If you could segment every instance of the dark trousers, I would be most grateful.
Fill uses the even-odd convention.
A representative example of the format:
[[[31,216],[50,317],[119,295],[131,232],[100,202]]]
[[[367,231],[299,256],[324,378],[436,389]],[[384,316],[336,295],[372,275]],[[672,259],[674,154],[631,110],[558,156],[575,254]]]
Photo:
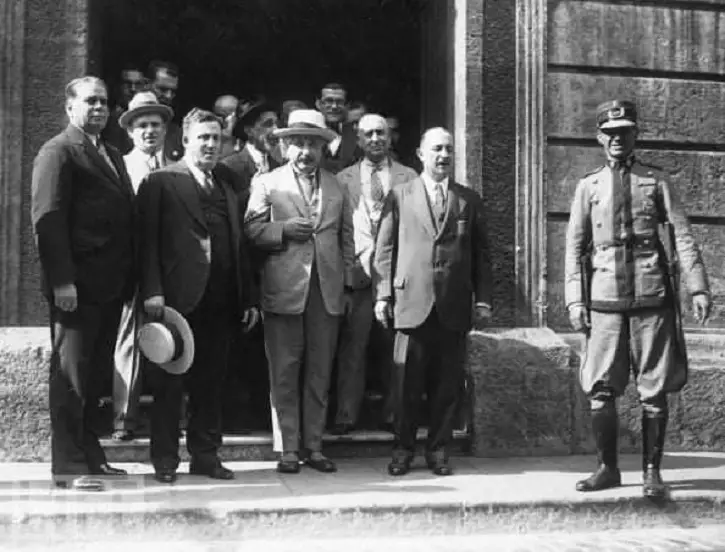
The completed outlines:
[[[412,455],[414,451],[423,392],[427,393],[429,414],[429,429],[426,449],[428,453],[445,453],[447,446],[452,440],[459,400],[463,395],[465,381],[464,362],[466,333],[449,329],[441,324],[434,308],[423,324],[415,328],[400,330],[396,334],[394,350],[395,371],[393,382],[398,400],[395,406],[395,449]]]
[[[188,372],[181,375],[172,375],[152,363],[148,363],[148,376],[153,396],[153,404],[151,414],[151,460],[156,470],[176,470],[179,464],[179,426],[184,390],[188,393],[187,447],[193,463],[203,469],[219,464],[218,451],[222,443],[222,399],[229,362],[229,356],[234,330],[239,327],[228,313],[206,309],[202,306],[187,316],[195,340],[195,358]]]
[[[52,475],[85,475],[107,461],[94,428],[98,424],[100,389],[99,382],[108,379],[113,368],[113,353],[123,302],[119,300],[99,305],[79,304],[74,312],[64,312],[51,305],[50,322],[52,346],[49,385],[49,402],[51,425]]]

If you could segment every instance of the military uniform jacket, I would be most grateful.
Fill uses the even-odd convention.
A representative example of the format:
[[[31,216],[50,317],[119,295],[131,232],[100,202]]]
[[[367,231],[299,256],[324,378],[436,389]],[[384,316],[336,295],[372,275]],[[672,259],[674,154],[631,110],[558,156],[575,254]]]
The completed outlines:
[[[668,220],[673,226],[682,279],[691,294],[708,292],[708,283],[705,268],[689,222],[675,189],[667,180],[664,172],[630,159],[622,169],[605,166],[587,175],[578,183],[571,207],[566,240],[565,271],[565,297],[567,306],[586,303],[582,288],[580,258],[591,245],[591,309],[603,311],[623,311],[631,309],[663,306],[668,299],[666,281],[667,274],[663,248],[659,236],[661,224]]]

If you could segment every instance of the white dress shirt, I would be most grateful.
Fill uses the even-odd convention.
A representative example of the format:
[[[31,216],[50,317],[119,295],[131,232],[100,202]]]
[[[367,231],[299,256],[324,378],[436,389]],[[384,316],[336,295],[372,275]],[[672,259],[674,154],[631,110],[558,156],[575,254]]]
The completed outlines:
[[[154,158],[158,161],[158,167],[160,168],[165,166],[163,151],[158,151],[154,154],[150,155],[136,148],[123,157],[126,169],[131,181],[134,192],[138,192],[141,183],[146,176],[153,170],[155,165]]]
[[[197,182],[202,188],[202,189],[209,190],[209,185],[207,181],[207,176],[204,171],[195,165],[190,159],[186,159],[186,163],[190,171]],[[207,173],[211,176],[211,170]]]
[[[269,172],[270,168],[269,164],[268,155],[265,153],[260,151],[256,146],[249,142],[247,142],[245,146],[256,166],[258,172]]]
[[[380,168],[377,172],[383,187],[384,194],[387,195],[391,186],[391,172],[390,161],[387,159],[381,162]],[[361,182],[365,190],[370,190],[371,176],[374,168],[374,164],[366,159],[361,161],[360,171],[361,169]]]

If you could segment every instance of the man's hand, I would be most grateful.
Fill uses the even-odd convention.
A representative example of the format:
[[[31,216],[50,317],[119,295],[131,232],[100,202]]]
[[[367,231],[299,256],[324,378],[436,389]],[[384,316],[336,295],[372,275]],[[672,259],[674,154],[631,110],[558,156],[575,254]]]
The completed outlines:
[[[255,306],[245,310],[242,318],[243,332],[247,333],[253,329],[256,325],[260,318],[259,310]]]
[[[393,319],[393,311],[391,302],[388,300],[378,300],[375,305],[374,310],[375,316],[378,321],[386,328],[390,327],[390,325]]]
[[[692,296],[692,301],[694,314],[696,321],[702,325],[706,323],[710,316],[712,304],[709,296],[706,292]]]
[[[144,302],[144,310],[148,316],[155,320],[159,320],[163,319],[165,302],[164,297],[160,295],[156,295],[148,298]]]
[[[77,288],[73,283],[62,285],[53,288],[54,302],[55,306],[66,312],[72,312],[76,310],[78,304],[77,295]]]
[[[300,217],[293,217],[283,222],[283,236],[289,240],[300,242],[307,242],[314,230],[314,227],[312,221],[306,218]]]
[[[574,305],[569,308],[569,315],[570,323],[573,329],[578,332],[586,332],[591,327],[588,318],[588,313],[586,307],[583,305]]]

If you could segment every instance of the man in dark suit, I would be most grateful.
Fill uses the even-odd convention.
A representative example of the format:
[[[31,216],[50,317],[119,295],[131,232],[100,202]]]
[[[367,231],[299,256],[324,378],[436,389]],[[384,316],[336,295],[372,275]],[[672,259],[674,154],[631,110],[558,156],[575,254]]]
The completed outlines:
[[[229,347],[235,332],[251,329],[257,321],[256,298],[241,226],[247,196],[235,193],[234,175],[226,167],[217,164],[221,143],[221,121],[211,112],[194,109],[185,118],[183,124],[185,155],[180,162],[150,174],[140,187],[138,195],[139,223],[142,265],[140,291],[146,313],[152,317],[160,317],[165,305],[174,308],[188,319],[195,338],[195,359],[187,375],[173,375],[152,364],[148,373],[154,399],[151,421],[151,457],[158,482],[174,483],[179,462],[179,419],[185,383],[189,394],[189,419],[187,433],[187,447],[191,456],[190,473],[218,479],[233,479],[234,473],[222,465],[217,453],[222,443],[221,400],[229,358]]]
[[[323,113],[327,127],[337,133],[337,137],[328,144],[324,151],[321,167],[335,174],[354,163],[362,155],[357,146],[357,133],[354,125],[347,122],[348,107],[347,102],[347,91],[341,84],[329,83],[322,87],[320,97],[316,102],[317,109]]]
[[[393,321],[396,331],[395,355],[397,395],[400,399],[395,416],[395,444],[388,472],[397,476],[407,474],[413,457],[422,395],[427,392],[430,418],[426,455],[427,465],[437,475],[451,475],[446,448],[452,439],[454,418],[465,382],[464,363],[466,335],[471,326],[474,297],[477,317],[490,317],[492,279],[482,200],[476,192],[451,180],[450,175],[453,153],[452,136],[443,128],[433,128],[424,133],[418,152],[423,168],[421,177],[392,189],[386,200],[377,238],[374,268],[377,282],[375,316],[384,325]]]
[[[94,77],[84,77],[71,81],[66,88],[66,111],[70,124],[64,131],[44,144],[35,159],[32,177],[32,219],[43,275],[43,291],[50,304],[50,321],[52,345],[49,388],[52,440],[52,473],[56,486],[88,490],[102,490],[103,482],[88,475],[123,475],[125,471],[109,467],[98,439],[91,427],[98,410],[99,392],[93,382],[111,373],[115,340],[124,301],[130,298],[134,289],[133,190],[119,152],[98,138],[109,117],[107,91],[104,82]]]
[[[147,73],[150,89],[156,96],[161,103],[173,109],[174,101],[178,91],[179,81],[179,69],[175,64],[167,61],[154,60],[149,65]],[[167,130],[164,147],[164,154],[166,158],[172,161],[177,161],[184,155],[184,149],[182,139],[182,130],[176,122],[172,120],[167,123]]]
[[[230,168],[237,175],[240,185],[244,188],[248,188],[254,175],[269,172],[281,166],[272,154],[279,141],[274,137],[274,132],[279,127],[278,116],[274,108],[266,102],[262,101],[243,108],[238,115],[233,134],[245,143],[244,147],[238,152],[223,159],[222,163]]]

